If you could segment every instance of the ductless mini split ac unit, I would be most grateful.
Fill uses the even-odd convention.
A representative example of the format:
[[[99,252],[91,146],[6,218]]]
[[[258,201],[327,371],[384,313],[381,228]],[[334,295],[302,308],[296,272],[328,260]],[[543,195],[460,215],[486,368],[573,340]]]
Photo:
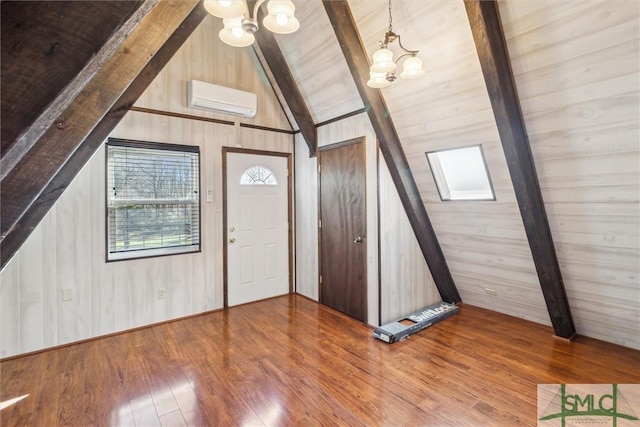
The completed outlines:
[[[244,91],[195,80],[188,81],[187,91],[188,107],[211,110],[240,116],[249,118],[253,118],[256,114],[257,110],[257,94]]]

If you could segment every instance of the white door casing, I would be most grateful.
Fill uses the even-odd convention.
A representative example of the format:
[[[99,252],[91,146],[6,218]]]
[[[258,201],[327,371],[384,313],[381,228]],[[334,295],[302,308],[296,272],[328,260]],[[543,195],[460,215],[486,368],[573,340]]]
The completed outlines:
[[[287,157],[233,152],[227,152],[227,207],[226,211],[227,261],[227,295],[228,307],[289,293],[288,161]]]

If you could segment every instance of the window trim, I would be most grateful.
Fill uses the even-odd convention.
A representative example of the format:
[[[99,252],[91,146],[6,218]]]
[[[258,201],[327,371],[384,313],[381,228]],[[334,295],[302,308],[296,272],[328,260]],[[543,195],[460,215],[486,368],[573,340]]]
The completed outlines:
[[[482,201],[497,201],[495,191],[482,145],[483,144],[471,144],[473,145],[459,146],[460,147],[446,148],[425,152],[425,156],[439,195],[441,201],[448,202],[459,202]],[[452,151],[471,148],[478,147],[483,164],[492,198],[476,198],[452,199],[450,193],[448,198],[443,197],[444,192],[440,185],[440,182],[437,176],[437,172],[434,170],[434,166],[429,158],[429,154],[436,154],[442,152]],[[444,183],[448,188],[448,183],[443,171],[440,169],[440,174],[442,175]],[[440,163],[438,162],[437,167],[440,168]]]
[[[131,140],[119,138],[108,138],[105,144],[105,179],[103,189],[104,189],[105,211],[104,221],[105,227],[105,262],[131,261],[148,258],[152,258],[164,256],[186,254],[202,253],[202,218],[201,161],[200,150],[199,146],[136,140]],[[197,178],[198,188],[198,244],[156,248],[139,249],[122,252],[116,252],[110,253],[109,246],[109,193],[108,189],[109,181],[109,146],[116,147],[121,147],[172,151],[196,153],[197,157],[198,174]]]

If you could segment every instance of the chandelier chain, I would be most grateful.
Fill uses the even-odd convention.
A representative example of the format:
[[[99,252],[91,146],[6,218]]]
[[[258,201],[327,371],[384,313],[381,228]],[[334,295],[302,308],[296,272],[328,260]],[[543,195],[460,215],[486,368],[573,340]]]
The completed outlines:
[[[391,4],[391,0],[389,0],[389,7],[388,5],[389,13],[389,27],[388,31],[391,32],[392,32],[392,13]]]

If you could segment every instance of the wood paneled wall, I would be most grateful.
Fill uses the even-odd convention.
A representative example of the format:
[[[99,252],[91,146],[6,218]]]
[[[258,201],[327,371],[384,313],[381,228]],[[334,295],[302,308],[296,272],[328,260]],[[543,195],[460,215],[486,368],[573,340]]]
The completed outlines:
[[[500,1],[499,6],[513,69],[549,220],[570,304],[578,333],[640,349],[640,96],[640,3],[624,0],[589,2],[536,2]]]
[[[623,0],[609,2],[543,1],[504,0],[499,3],[518,89],[558,257],[578,333],[636,348],[640,347],[640,321],[639,180],[640,176],[639,131],[639,2]],[[464,302],[546,324],[549,320],[510,179],[462,1],[431,1],[427,2],[398,2],[393,5],[393,27],[402,28],[403,45],[419,50],[427,71],[425,78],[409,82],[398,81],[382,91],[453,276]],[[483,147],[498,200],[494,202],[441,202],[424,156],[426,151],[481,143]],[[348,0],[369,55],[377,49],[377,43],[388,24],[387,1]],[[497,291],[496,297],[486,293],[485,288]]]
[[[295,141],[295,202],[296,256],[296,292],[319,302],[319,288],[318,279],[319,275],[318,254],[318,190],[317,157],[309,158],[309,149],[301,134],[296,134]]]
[[[380,246],[381,320],[382,324],[396,320],[410,313],[442,300],[409,221],[398,194],[383,156],[379,156],[379,198]]]
[[[315,123],[320,123],[363,108],[363,104],[349,70],[347,63],[342,60],[343,55],[328,17],[320,0],[295,0],[296,6],[296,15],[303,24],[293,37],[289,35],[277,35],[276,37],[289,67],[304,98]]]
[[[135,103],[135,107],[148,108],[233,121],[235,116],[187,107],[187,82],[193,79],[230,87],[258,94],[258,103],[256,116],[250,119],[244,118],[236,118],[240,122],[286,130],[291,130],[291,126],[286,117],[263,69],[251,47],[237,48],[226,45],[219,40],[218,33],[222,28],[222,20],[208,15],[203,22],[152,83],[147,90]]]
[[[517,204],[463,3],[450,1],[431,1],[427,2],[397,2],[393,4],[393,27],[402,28],[402,44],[412,49],[419,49],[427,71],[424,78],[410,81],[398,80],[382,91],[428,213],[463,302],[549,325],[549,318]],[[462,201],[441,202],[424,152],[467,146],[482,143],[497,200],[492,202]],[[387,3],[381,1],[349,0],[369,56],[377,49],[381,32],[388,24]],[[485,289],[495,291],[497,295],[489,295]]]
[[[202,253],[105,263],[105,154],[103,146],[85,166],[17,254],[0,274],[0,357],[5,357],[220,308],[223,304],[222,247],[222,145],[285,152],[293,152],[293,135],[130,111],[113,133],[114,137],[172,143],[199,145],[201,150],[201,190],[213,189],[213,202],[202,201]],[[185,81],[194,78],[256,92],[259,100],[258,114],[254,120],[244,119],[240,121],[281,129],[291,129],[250,48],[232,49],[217,41],[219,21],[208,16],[135,105],[147,108],[234,120],[235,117],[186,109]],[[62,299],[62,289],[71,289],[74,298],[66,302]],[[166,288],[166,299],[157,299],[158,290]]]

